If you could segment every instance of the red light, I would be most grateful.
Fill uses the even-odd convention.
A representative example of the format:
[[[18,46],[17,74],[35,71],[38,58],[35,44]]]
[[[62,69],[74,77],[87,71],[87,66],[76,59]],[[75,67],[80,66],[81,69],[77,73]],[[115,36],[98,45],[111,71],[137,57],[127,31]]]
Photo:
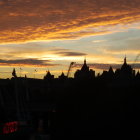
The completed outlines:
[[[16,121],[12,122],[9,122],[4,124],[3,127],[3,134],[6,134],[16,132],[18,129],[18,122]]]

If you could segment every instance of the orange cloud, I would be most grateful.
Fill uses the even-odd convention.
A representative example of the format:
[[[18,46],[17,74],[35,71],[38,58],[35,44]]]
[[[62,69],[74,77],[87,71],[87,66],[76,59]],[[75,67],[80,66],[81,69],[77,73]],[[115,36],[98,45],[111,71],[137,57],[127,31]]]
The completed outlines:
[[[106,30],[106,26],[114,26],[119,24],[126,25],[131,23],[140,21],[140,0],[132,0],[134,1],[127,0],[121,1],[123,0],[97,0],[99,1],[91,0],[60,0],[62,1],[56,0],[23,0],[5,1],[3,0],[0,4],[2,8],[0,8],[0,14],[1,12],[0,21],[0,29],[1,33],[0,38],[0,43],[12,43],[33,41],[44,40],[72,39],[81,37],[87,35],[93,35],[105,33],[111,33],[112,31]]]

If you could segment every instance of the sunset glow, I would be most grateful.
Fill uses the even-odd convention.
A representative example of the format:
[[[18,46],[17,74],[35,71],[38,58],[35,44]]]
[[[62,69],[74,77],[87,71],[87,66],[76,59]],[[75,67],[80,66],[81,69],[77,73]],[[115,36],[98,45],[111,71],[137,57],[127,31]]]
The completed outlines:
[[[11,78],[12,69],[15,67],[18,75],[25,76],[25,74],[29,77],[34,77],[34,73],[38,79],[43,77],[49,69],[56,77],[61,74],[62,70],[66,74],[69,66],[71,62],[75,62],[78,64],[82,64],[86,55],[88,65],[95,64],[109,64],[109,65],[116,64],[122,64],[124,56],[126,55],[128,63],[132,64],[136,62],[135,69],[140,70],[140,58],[135,62],[136,57],[140,54],[140,0],[129,1],[131,0],[97,0],[99,1],[91,0],[45,0],[7,0],[9,1],[2,0],[0,3],[0,14],[1,12],[0,21],[0,78]],[[104,69],[104,65],[101,65],[100,69],[92,66],[93,70],[101,71]],[[19,70],[20,66],[23,69],[21,74]],[[34,72],[35,68],[39,70],[35,74]],[[74,68],[72,74],[76,69]]]

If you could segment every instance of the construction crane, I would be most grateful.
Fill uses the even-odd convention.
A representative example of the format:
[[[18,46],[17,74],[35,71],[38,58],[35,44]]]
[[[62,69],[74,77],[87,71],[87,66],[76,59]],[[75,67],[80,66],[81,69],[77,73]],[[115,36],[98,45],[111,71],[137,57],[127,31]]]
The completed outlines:
[[[69,77],[70,72],[72,68],[72,66],[77,62],[71,62],[69,66],[68,72],[67,73],[67,77]]]

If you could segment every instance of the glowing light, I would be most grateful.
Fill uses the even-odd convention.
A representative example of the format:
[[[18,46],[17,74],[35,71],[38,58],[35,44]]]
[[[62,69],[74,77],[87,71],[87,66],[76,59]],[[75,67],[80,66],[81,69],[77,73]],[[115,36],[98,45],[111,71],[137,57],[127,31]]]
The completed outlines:
[[[8,122],[3,125],[3,134],[6,134],[15,132],[19,129],[18,128],[19,123],[16,121],[12,121],[14,122]]]

